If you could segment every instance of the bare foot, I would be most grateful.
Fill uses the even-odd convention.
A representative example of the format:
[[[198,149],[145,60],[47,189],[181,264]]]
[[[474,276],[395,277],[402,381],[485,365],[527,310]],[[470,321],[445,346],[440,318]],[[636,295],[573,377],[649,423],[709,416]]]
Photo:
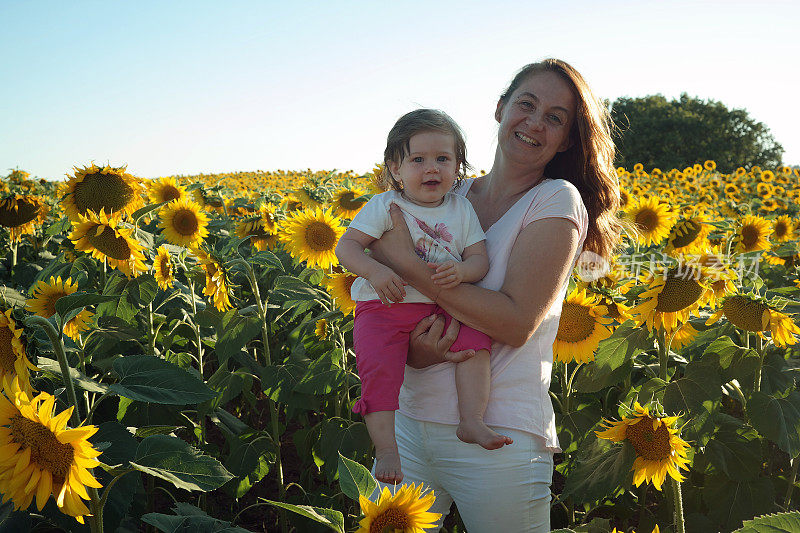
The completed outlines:
[[[382,451],[376,450],[375,463],[375,478],[379,481],[389,484],[396,484],[401,482],[404,476],[401,470],[401,464],[399,454],[397,449]]]
[[[457,430],[457,437],[461,440],[467,443],[476,443],[489,450],[494,450],[513,443],[512,439],[496,432],[491,429],[479,418],[471,418],[467,419],[462,419]]]

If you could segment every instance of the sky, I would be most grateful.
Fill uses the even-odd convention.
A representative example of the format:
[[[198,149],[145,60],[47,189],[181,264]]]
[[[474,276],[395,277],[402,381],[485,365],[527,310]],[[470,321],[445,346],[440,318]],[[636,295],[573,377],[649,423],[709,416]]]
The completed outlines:
[[[141,177],[251,170],[352,170],[365,174],[381,159],[387,133],[398,117],[417,107],[442,108],[458,122],[466,134],[468,158],[476,170],[492,167],[497,129],[493,116],[497,99],[516,71],[528,63],[548,57],[565,59],[580,71],[600,98],[635,97],[659,93],[671,99],[683,93],[747,110],[752,118],[765,124],[784,149],[784,164],[800,164],[800,131],[796,101],[800,91],[800,41],[797,37],[800,1],[534,1],[453,1],[361,2],[343,0],[294,2],[246,1],[75,1],[0,0],[0,176],[17,167],[41,178],[63,179],[76,164],[128,164],[128,171]]]

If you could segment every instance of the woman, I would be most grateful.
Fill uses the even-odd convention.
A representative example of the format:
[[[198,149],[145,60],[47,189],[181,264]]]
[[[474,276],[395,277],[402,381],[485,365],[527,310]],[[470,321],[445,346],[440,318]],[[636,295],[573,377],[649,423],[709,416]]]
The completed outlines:
[[[431,272],[416,255],[400,211],[392,207],[394,230],[386,232],[374,248],[377,258],[395,270],[404,280],[435,301],[455,318],[444,336],[442,319],[426,318],[414,329],[396,423],[398,445],[407,483],[421,482],[435,491],[436,501],[431,511],[446,514],[454,500],[469,533],[532,531],[549,531],[549,511],[553,453],[559,451],[552,405],[548,394],[553,357],[552,350],[570,272],[581,250],[588,250],[608,259],[618,240],[618,184],[613,167],[614,146],[610,136],[607,110],[595,97],[579,73],[563,61],[550,59],[523,67],[500,98],[494,115],[499,125],[497,149],[492,169],[485,177],[467,182],[457,190],[472,202],[486,234],[491,269],[482,281],[442,290],[431,279]],[[493,339],[491,392],[485,423],[511,437],[515,443],[493,451],[459,441],[455,434],[458,418],[452,360],[464,355],[446,352],[457,333],[457,320],[487,334]]]

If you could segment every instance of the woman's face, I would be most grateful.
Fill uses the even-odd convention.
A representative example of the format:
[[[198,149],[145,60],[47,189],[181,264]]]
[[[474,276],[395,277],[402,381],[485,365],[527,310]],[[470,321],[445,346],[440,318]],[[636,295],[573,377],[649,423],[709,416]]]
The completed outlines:
[[[576,114],[577,103],[569,84],[555,73],[546,71],[532,74],[511,94],[507,100],[498,102],[495,118],[499,123],[498,144],[503,156],[512,161],[522,163],[531,168],[544,168],[557,153],[565,150],[570,147],[569,133]]]

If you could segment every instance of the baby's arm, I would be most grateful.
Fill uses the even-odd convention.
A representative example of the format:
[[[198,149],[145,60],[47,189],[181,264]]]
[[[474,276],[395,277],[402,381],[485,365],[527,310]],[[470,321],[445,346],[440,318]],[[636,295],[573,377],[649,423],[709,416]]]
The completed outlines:
[[[464,249],[461,262],[449,261],[440,264],[432,263],[428,263],[429,267],[435,268],[435,272],[431,277],[432,281],[444,289],[454,288],[463,282],[474,282],[483,278],[489,270],[489,262],[486,248],[485,241],[480,241]]]
[[[369,235],[356,229],[348,228],[345,233],[339,240],[335,250],[336,255],[340,262],[344,266],[351,272],[368,280],[384,304],[389,305],[393,302],[400,302],[405,298],[404,282],[393,270],[370,257],[364,251],[375,239]]]

